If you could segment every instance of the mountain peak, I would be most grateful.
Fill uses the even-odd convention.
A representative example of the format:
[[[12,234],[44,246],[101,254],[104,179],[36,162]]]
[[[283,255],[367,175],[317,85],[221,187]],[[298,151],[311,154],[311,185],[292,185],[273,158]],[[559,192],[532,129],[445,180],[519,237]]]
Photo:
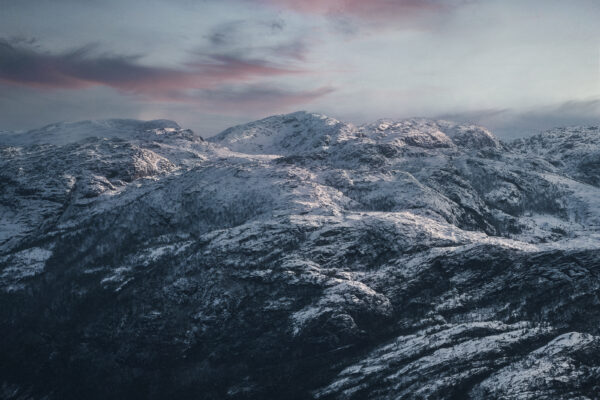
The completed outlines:
[[[470,149],[497,148],[501,146],[500,141],[488,130],[480,126],[467,124],[459,124],[449,121],[420,118],[410,118],[401,120],[381,119],[369,124],[363,125],[359,128],[368,135],[374,136],[379,140],[390,141],[399,140],[408,145],[426,148],[447,148],[456,146]]]
[[[332,141],[354,135],[356,129],[350,124],[346,124],[336,119],[320,114],[300,111],[293,113],[273,116],[230,128],[209,139],[209,141],[221,144],[234,151],[250,154],[275,154],[286,155],[311,151],[328,146]]]
[[[500,140],[487,129],[478,125],[470,124],[459,124],[448,121],[440,120],[435,122],[440,130],[450,137],[453,142],[458,146],[462,147],[466,147],[474,149],[491,148],[500,148],[501,146]]]

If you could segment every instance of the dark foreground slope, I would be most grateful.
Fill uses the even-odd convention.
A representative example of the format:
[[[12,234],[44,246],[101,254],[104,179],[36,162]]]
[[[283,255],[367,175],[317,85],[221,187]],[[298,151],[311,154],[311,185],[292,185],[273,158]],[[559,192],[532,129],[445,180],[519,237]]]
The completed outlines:
[[[483,128],[430,120],[382,121],[357,127],[315,114],[295,113],[232,128],[206,142],[171,121],[143,122],[120,120],[53,125],[27,134],[0,135],[0,216],[0,399],[184,398],[199,399],[491,399],[595,399],[600,391],[600,190],[599,183],[600,133],[595,127],[557,130],[511,144],[503,144]]]

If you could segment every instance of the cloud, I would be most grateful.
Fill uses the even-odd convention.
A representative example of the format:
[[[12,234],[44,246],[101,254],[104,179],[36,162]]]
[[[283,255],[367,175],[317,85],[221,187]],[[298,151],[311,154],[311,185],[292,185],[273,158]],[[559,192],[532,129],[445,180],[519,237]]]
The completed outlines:
[[[263,60],[247,58],[234,54],[203,54],[178,68],[170,68],[141,65],[140,57],[128,56],[100,55],[95,54],[93,46],[83,47],[70,52],[55,54],[12,44],[6,41],[0,41],[0,83],[45,89],[61,88],[78,89],[93,86],[108,86],[118,90],[152,97],[159,96],[161,92],[194,89],[207,89],[230,83],[244,83],[267,77],[304,74],[309,71]]]
[[[392,13],[406,11],[418,11],[438,8],[442,6],[443,2],[432,0],[373,0],[369,1],[357,0],[307,0],[303,1],[287,0],[265,0],[272,3],[298,11],[307,13],[320,14],[332,12],[339,12],[351,14],[357,14],[362,12],[364,16],[376,15],[380,15],[384,13]]]
[[[55,54],[45,52],[37,48],[29,48],[19,45],[23,41],[12,42],[0,41],[0,86],[7,101],[10,94],[27,93],[30,97],[37,91],[47,99],[50,92],[54,92],[57,98],[79,98],[78,93],[98,89],[116,89],[119,94],[127,95],[127,101],[139,109],[167,104],[192,107],[199,111],[209,111],[232,115],[282,111],[305,104],[331,93],[334,89],[330,87],[307,88],[302,90],[277,86],[272,83],[272,78],[280,76],[309,74],[309,70],[254,58],[245,53],[237,54],[232,51],[219,53],[214,46],[195,53],[193,59],[177,68],[170,68],[142,65],[139,57],[131,57],[97,54],[93,46],[83,47],[70,52]],[[278,52],[281,60],[296,60],[302,57],[305,51],[302,42],[291,41],[274,45],[263,53]],[[74,104],[68,103],[68,110],[76,108]]]
[[[434,14],[442,14],[462,4],[465,4],[473,0],[372,0],[368,1],[362,0],[307,0],[303,1],[293,0],[253,0],[276,7],[283,8],[306,14],[351,17],[357,20],[370,23],[380,23],[387,24],[401,21],[405,23],[416,22],[416,20]]]
[[[260,39],[264,39],[284,31],[286,27],[285,21],[281,19],[261,20],[255,20],[237,19],[223,22],[212,27],[206,36],[210,44],[214,46],[236,46],[242,43],[248,44],[248,38],[257,35]]]
[[[495,134],[504,139],[511,139],[529,136],[554,127],[577,125],[600,125],[600,98],[583,100],[572,100],[559,104],[520,110],[507,108],[503,109],[493,109],[479,110],[441,115],[437,118],[454,120],[458,122],[469,122],[482,125],[492,130]]]
[[[189,99],[195,101],[204,109],[228,113],[251,112],[263,112],[268,109],[270,113],[289,110],[300,105],[306,104],[334,92],[334,88],[328,86],[307,90],[293,90],[276,87],[269,85],[250,85],[242,88],[225,86],[217,89],[204,90],[190,95]]]
[[[305,31],[291,33],[287,32],[286,23],[280,19],[272,20],[234,20],[221,23],[213,27],[205,37],[208,42],[198,53],[226,52],[228,54],[235,54],[239,57],[275,60],[284,63],[295,63],[306,60],[309,51],[310,33]]]

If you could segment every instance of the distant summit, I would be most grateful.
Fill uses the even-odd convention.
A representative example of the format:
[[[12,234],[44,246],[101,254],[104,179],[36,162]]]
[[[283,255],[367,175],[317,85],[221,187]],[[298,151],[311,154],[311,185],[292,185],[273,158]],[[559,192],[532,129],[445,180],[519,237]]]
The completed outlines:
[[[344,123],[324,115],[302,111],[290,114],[274,116],[230,128],[207,140],[227,147],[237,152],[252,154],[274,154],[285,155],[315,151],[338,141],[351,138],[356,138],[356,129],[353,125]]]
[[[52,124],[40,128],[18,133],[6,132],[0,132],[0,145],[10,145],[19,146],[37,144],[44,144],[63,145],[94,137],[101,138],[139,139],[151,135],[172,135],[177,134],[193,138],[194,134],[189,130],[183,130],[176,122],[164,119],[148,121],[144,121],[129,119],[107,119],[103,120],[91,120],[75,122],[64,122]]]

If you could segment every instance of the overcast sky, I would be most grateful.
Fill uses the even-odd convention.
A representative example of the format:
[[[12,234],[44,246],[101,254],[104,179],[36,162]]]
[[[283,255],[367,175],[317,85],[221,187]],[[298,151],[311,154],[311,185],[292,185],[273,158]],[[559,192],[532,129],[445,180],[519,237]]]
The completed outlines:
[[[169,118],[208,137],[229,126],[273,114],[302,110],[316,111],[356,123],[379,119],[417,116],[467,120],[486,125],[503,137],[520,136],[556,125],[599,123],[600,113],[600,1],[594,0],[214,0],[106,0],[0,0],[0,129],[27,129],[58,121],[123,117],[146,119]]]

